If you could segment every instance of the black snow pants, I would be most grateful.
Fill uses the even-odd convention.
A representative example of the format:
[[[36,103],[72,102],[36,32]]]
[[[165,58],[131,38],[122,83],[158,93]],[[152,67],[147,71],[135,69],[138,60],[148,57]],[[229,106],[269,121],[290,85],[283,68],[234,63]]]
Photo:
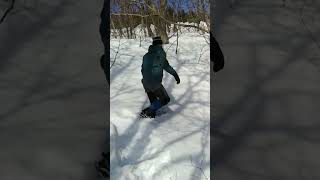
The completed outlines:
[[[163,106],[169,103],[170,102],[170,98],[162,84],[159,85],[158,88],[155,89],[151,89],[144,85],[143,80],[142,83],[149,99],[151,105],[156,99],[157,101],[157,99],[161,102],[161,106]]]

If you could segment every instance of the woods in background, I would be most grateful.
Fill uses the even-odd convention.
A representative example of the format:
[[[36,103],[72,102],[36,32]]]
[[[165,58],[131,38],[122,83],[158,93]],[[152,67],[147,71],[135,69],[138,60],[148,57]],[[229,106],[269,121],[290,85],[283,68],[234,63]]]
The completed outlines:
[[[161,36],[165,44],[169,39],[168,34],[171,32],[177,32],[181,26],[185,27],[196,28],[198,31],[209,32],[210,23],[209,0],[111,0],[110,28],[113,32],[112,36],[117,37],[136,38],[135,28],[140,25],[141,31],[145,37],[153,37],[157,35]],[[200,22],[204,22],[207,28],[200,27]]]

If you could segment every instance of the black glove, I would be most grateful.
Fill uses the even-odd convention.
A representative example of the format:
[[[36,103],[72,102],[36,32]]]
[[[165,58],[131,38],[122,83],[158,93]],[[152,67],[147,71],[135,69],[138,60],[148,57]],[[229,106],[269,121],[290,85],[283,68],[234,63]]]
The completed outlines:
[[[180,79],[178,75],[177,76],[176,74],[175,79],[177,82],[178,85],[180,83]]]

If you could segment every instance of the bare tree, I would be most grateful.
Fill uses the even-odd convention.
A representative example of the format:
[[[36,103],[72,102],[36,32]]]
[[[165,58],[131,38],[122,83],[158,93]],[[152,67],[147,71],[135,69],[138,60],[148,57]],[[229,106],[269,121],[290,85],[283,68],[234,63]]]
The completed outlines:
[[[169,39],[168,34],[170,30],[171,25],[173,25],[173,32],[180,29],[176,27],[182,27],[195,28],[200,32],[204,32],[209,33],[210,30],[208,6],[209,2],[208,0],[193,0],[190,4],[190,10],[186,13],[183,8],[183,4],[182,0],[178,0],[173,2],[173,7],[169,8],[167,0],[114,0],[114,1],[121,11],[111,13],[111,19],[116,19],[120,22],[117,25],[121,30],[126,29],[126,33],[128,38],[136,37],[133,31],[137,23],[141,24],[141,28],[143,28],[146,35],[147,31],[149,37],[153,37],[157,35],[162,37],[163,43],[169,43]],[[203,27],[199,25],[201,21],[206,23],[208,27]],[[196,22],[193,24],[180,23],[187,21],[191,21]],[[154,27],[154,33],[151,28],[152,24]],[[171,10],[171,13],[168,11]]]

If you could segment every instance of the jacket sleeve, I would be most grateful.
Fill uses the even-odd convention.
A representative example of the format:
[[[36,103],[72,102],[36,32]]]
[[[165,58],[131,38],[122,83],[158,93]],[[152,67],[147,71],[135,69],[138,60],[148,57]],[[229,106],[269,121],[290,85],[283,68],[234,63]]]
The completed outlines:
[[[163,67],[164,70],[170,74],[175,77],[175,79],[179,78],[178,74],[176,72],[170,65],[167,59],[166,58],[166,54],[162,49],[161,54],[162,57],[164,62]]]
[[[178,75],[174,69],[172,68],[166,58],[164,61],[164,67],[163,65],[164,70],[168,72],[170,74],[175,77],[176,80],[178,77]]]

